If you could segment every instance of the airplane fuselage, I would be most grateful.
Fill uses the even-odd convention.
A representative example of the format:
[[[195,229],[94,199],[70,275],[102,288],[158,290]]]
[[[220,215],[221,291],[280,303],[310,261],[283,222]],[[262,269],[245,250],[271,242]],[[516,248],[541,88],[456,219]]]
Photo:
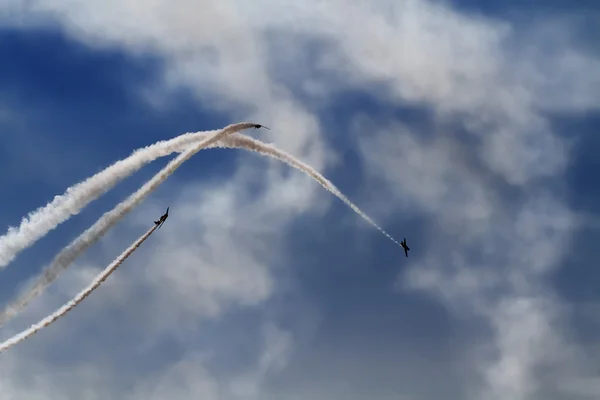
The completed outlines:
[[[159,228],[165,222],[168,217],[169,208],[168,207],[166,213],[159,218],[159,220],[155,221],[154,222],[156,226],[160,225]]]
[[[404,239],[400,244],[403,248],[405,252],[406,257],[408,257],[408,251],[411,249],[407,246],[406,241],[406,240],[404,237]]]

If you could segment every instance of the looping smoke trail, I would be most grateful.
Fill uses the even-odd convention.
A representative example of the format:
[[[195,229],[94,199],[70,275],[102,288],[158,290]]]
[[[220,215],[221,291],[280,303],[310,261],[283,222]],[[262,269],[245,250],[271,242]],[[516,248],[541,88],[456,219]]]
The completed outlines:
[[[0,316],[0,326],[19,312],[36,297],[53,281],[57,278],[61,271],[67,268],[77,257],[98,240],[120,220],[138,205],[185,162],[200,150],[217,142],[223,137],[245,129],[253,128],[256,124],[248,123],[243,123],[230,126],[201,141],[178,156],[139,189],[118,205],[112,210],[106,213],[95,223],[58,254],[48,268],[44,271],[42,276],[35,284],[32,289],[20,296],[5,309]]]
[[[206,133],[184,134],[185,140],[179,140],[181,136],[165,143],[164,147],[154,154],[155,158],[175,152],[184,152],[186,144],[203,139],[193,151],[180,162],[182,156],[173,161],[134,194],[105,215],[57,255],[50,266],[32,289],[19,297],[5,308],[0,315],[0,325],[18,313],[32,300],[36,297],[65,269],[84,251],[101,237],[127,213],[143,200],[146,196],[169,176],[162,174],[175,163],[180,163],[168,174],[170,174],[186,160],[201,149],[218,147],[225,148],[241,148],[274,158],[287,164],[294,168],[304,172],[341,200],[360,216],[396,244],[400,246],[398,242],[341,193],[332,183],[311,167],[295,158],[291,155],[275,147],[244,135],[234,133],[229,136],[224,136],[229,133],[256,126],[252,124],[235,124],[228,127],[206,140]],[[91,196],[86,202],[92,201]],[[219,134],[224,137],[218,139]],[[78,185],[85,185],[87,181]],[[69,217],[65,214],[64,219]]]
[[[166,156],[176,151],[181,152],[187,146],[205,138],[208,134],[226,131],[238,131],[256,125],[247,123],[240,123],[231,125],[219,130],[183,134],[173,139],[158,142],[152,145],[136,150],[127,158],[117,162],[91,177],[67,189],[63,195],[55,197],[52,202],[29,213],[28,217],[24,218],[18,228],[10,227],[5,235],[0,237],[0,267],[6,267],[22,251],[33,244],[42,237],[72,216],[78,213],[91,202],[107,192],[121,181],[134,173],[144,166],[160,157]]]
[[[196,153],[204,148],[220,147],[227,148],[243,148],[264,155],[272,157],[306,173],[329,191],[339,198],[368,222],[394,242],[399,245],[399,243],[389,235],[340,192],[335,186],[318,172],[306,164],[296,159],[288,153],[244,135],[235,134],[220,141],[211,143],[209,139],[201,142],[194,147],[186,151],[168,165],[139,190],[127,200],[117,206],[77,239],[82,238],[85,234],[93,230],[94,226],[98,226],[106,216],[112,213],[116,213],[128,201],[143,192],[144,188],[154,183],[156,187],[162,183],[161,178],[169,176],[181,165]],[[159,227],[155,225],[131,246],[94,279],[90,285],[83,290],[70,301],[53,313],[36,324],[0,344],[0,353],[26,339],[57,320],[63,316],[79,304],[96,289]],[[98,239],[100,235],[89,238],[94,241]],[[76,245],[76,239],[69,247]],[[21,308],[27,303],[23,303]]]
[[[80,303],[105,281],[145,240],[159,227],[155,225],[129,247],[114,261],[110,264],[92,281],[90,285],[77,294],[75,297],[53,313],[27,329],[17,334],[0,344],[0,353],[33,335],[42,329],[48,326],[66,314]]]
[[[121,181],[156,159],[177,152],[182,152],[187,146],[205,138],[209,134],[223,130],[190,133],[183,134],[173,139],[162,141],[134,151],[128,158],[118,161],[104,170],[85,180],[67,189],[63,195],[57,196],[47,205],[29,213],[28,217],[24,218],[18,228],[10,227],[7,233],[0,237],[0,268],[6,267],[22,251],[33,244],[42,237],[72,216],[77,214],[87,205],[108,191]],[[333,185],[329,182],[329,187],[312,173],[305,170],[312,177],[342,200],[370,224],[382,231],[374,222],[346,199],[339,190],[332,191]],[[240,147],[229,145],[230,141],[226,138],[220,141],[223,145],[213,144],[206,147]],[[247,123],[228,125],[222,130],[232,129]],[[296,161],[291,155],[285,155],[288,159]],[[386,232],[381,232],[397,244]],[[275,147],[268,150],[278,152]],[[288,164],[301,169],[299,165]]]

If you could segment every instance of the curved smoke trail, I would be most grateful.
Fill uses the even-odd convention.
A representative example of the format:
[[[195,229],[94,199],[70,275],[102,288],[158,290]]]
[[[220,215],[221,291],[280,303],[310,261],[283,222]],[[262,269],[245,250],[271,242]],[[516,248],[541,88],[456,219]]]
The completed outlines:
[[[0,237],[0,267],[6,267],[22,251],[33,244],[42,237],[72,216],[77,214],[88,204],[108,191],[121,181],[156,159],[177,152],[181,152],[187,146],[205,138],[209,134],[226,130],[238,130],[247,129],[249,124],[244,123],[230,125],[219,130],[183,134],[171,140],[161,141],[149,146],[136,150],[128,157],[115,163],[86,180],[68,188],[64,194],[56,197],[47,205],[29,213],[28,217],[24,217],[18,228],[10,227],[7,233]]]
[[[274,146],[246,136],[236,135],[231,137],[215,146],[237,148],[242,148],[269,156],[287,164],[292,167],[305,173],[315,180],[323,187],[341,200],[363,219],[377,229],[385,236],[397,245],[401,247],[400,243],[389,234],[354,204],[331,182],[313,168],[284,151],[279,149]]]
[[[27,304],[41,293],[51,282],[57,278],[60,272],[68,267],[79,255],[100,238],[125,215],[138,204],[184,162],[201,149],[218,147],[225,148],[241,148],[274,158],[287,164],[305,173],[315,180],[323,187],[341,200],[360,216],[396,244],[400,244],[348,199],[338,188],[313,168],[280,149],[244,135],[230,133],[255,126],[255,124],[236,124],[231,125],[210,138],[205,140],[206,133],[187,134],[182,135],[187,140],[179,140],[181,136],[165,143],[165,146],[158,151],[164,152],[181,152],[189,142],[204,139],[192,150],[183,154],[178,158],[174,160],[141,188],[127,199],[105,215],[58,254],[44,274],[33,287],[7,306],[0,315],[0,325],[21,311]],[[69,215],[63,214],[64,219],[68,219]],[[88,197],[88,204],[94,198]],[[85,185],[88,180],[78,185]],[[173,164],[177,165],[171,170]],[[127,159],[119,162],[126,162]]]
[[[182,152],[187,146],[205,138],[210,133],[218,132],[223,130],[208,131],[183,134],[173,139],[161,141],[143,148],[136,150],[126,159],[120,160],[86,180],[68,188],[64,194],[56,197],[47,205],[29,213],[28,217],[24,217],[18,228],[10,227],[5,235],[0,236],[0,268],[6,267],[18,254],[74,215],[78,214],[83,208],[122,181],[152,161],[176,152]],[[372,225],[381,231],[379,227],[345,198],[338,190],[332,192],[333,184],[323,184],[313,173],[304,171],[337,196]],[[212,144],[206,147],[237,147],[228,145],[229,141],[225,139],[220,142],[224,145]],[[238,128],[242,124],[229,125],[223,129]],[[297,162],[293,157],[287,154],[286,158]],[[389,234],[383,233],[390,238]]]
[[[120,220],[138,205],[186,161],[199,151],[226,136],[242,130],[252,128],[257,124],[242,123],[240,124],[232,125],[201,141],[178,156],[139,189],[118,205],[112,210],[106,213],[93,225],[84,232],[60,252],[54,259],[31,289],[20,296],[13,302],[7,306],[0,316],[0,326],[19,312],[36,297],[52,282],[57,278],[61,271],[67,268],[77,257],[98,240]]]
[[[33,325],[29,328],[17,334],[0,344],[0,352],[4,351],[33,335],[63,316],[79,304],[106,280],[156,229],[158,227],[155,225],[127,249],[114,261],[110,264],[91,282],[89,286],[84,289],[68,302],[56,311],[39,322]]]

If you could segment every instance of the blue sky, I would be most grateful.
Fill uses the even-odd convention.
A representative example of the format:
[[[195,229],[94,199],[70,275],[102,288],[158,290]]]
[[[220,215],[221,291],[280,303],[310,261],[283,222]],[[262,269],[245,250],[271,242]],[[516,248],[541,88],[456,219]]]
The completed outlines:
[[[600,116],[600,53],[597,48],[600,7],[591,1],[511,2],[441,1],[224,1],[158,0],[142,5],[124,2],[9,1],[0,5],[0,180],[4,193],[0,222],[6,229],[69,188],[140,147],[187,132],[210,130],[241,121],[256,121],[273,129],[246,132],[291,153],[320,171],[396,239],[408,238],[410,258],[344,204],[300,172],[242,150],[202,150],[63,274],[42,296],[0,330],[5,340],[65,303],[142,233],[170,204],[171,218],[99,289],[66,317],[2,354],[0,364],[2,399],[101,398],[152,399],[365,399],[598,399],[600,303],[596,288],[600,214],[597,182]],[[1,272],[0,299],[5,306],[70,241],[167,164],[163,158],[144,168],[29,248]]]

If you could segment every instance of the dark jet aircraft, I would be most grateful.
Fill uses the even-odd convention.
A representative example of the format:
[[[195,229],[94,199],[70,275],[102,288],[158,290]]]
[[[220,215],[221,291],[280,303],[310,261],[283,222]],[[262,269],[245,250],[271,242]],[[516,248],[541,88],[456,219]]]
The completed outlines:
[[[404,240],[400,243],[401,245],[404,249],[406,257],[408,257],[408,251],[411,249],[407,246],[406,242],[406,238],[404,238]]]
[[[264,128],[268,130],[269,130],[271,129],[263,125],[257,124],[255,124],[254,127],[255,129]]]
[[[157,228],[161,229],[160,228],[164,223],[168,217],[169,207],[168,207],[165,214],[160,217],[159,220],[155,221],[154,220],[155,225],[159,225],[160,226]]]

